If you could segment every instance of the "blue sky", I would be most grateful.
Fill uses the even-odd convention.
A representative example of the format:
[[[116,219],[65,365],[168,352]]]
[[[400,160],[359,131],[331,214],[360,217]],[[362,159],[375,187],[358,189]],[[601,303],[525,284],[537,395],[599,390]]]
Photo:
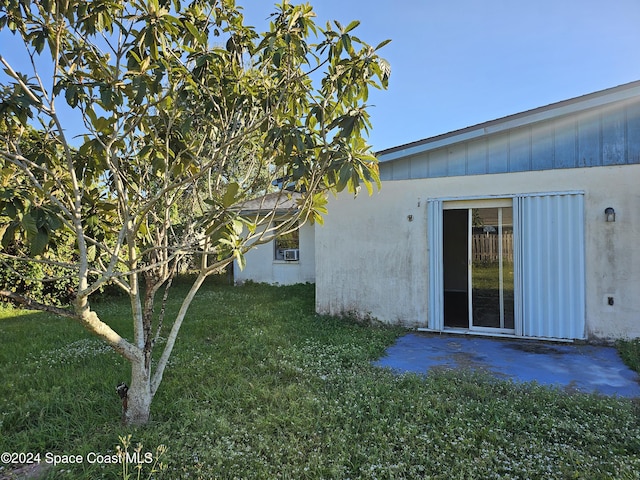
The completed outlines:
[[[370,141],[376,151],[392,147],[640,79],[640,0],[537,0],[531,3],[508,0],[339,0],[311,0],[321,25],[334,18],[344,24],[356,19],[363,22],[354,33],[373,46],[388,37],[393,41],[380,52],[391,64],[392,72],[389,91],[372,93],[369,100],[373,125]],[[268,0],[236,0],[243,7],[248,21],[262,31],[275,2]],[[0,50],[3,55],[14,53],[4,33],[0,38]]]
[[[511,0],[395,0],[391,2],[364,0],[316,0],[313,4],[320,19],[336,18],[344,24],[355,18],[362,22],[356,33],[371,45],[389,37],[393,41],[380,52],[391,64],[392,72],[389,90],[371,97],[373,130],[369,139],[376,150],[392,147],[640,79],[640,0],[540,0],[524,2]]]

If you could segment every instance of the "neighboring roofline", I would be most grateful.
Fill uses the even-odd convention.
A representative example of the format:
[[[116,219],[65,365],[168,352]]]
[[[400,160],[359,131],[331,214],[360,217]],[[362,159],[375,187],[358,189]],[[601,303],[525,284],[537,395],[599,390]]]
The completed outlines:
[[[244,201],[231,208],[244,216],[268,213],[273,212],[277,215],[283,215],[295,213],[300,209],[296,202],[303,196],[298,192],[292,192],[284,190],[277,192],[270,193]]]
[[[299,209],[290,208],[292,209],[277,209],[274,211],[266,209],[261,210],[257,209],[249,210],[243,210],[239,211],[239,214],[244,217],[249,217],[257,215],[263,215],[267,213],[273,213],[277,217],[283,216],[290,215],[294,213],[297,213]]]
[[[566,100],[522,112],[443,134],[383,150],[376,154],[380,163],[386,162],[440,148],[456,143],[481,137],[490,134],[496,133],[571,114],[640,96],[640,81],[635,81],[626,84]]]

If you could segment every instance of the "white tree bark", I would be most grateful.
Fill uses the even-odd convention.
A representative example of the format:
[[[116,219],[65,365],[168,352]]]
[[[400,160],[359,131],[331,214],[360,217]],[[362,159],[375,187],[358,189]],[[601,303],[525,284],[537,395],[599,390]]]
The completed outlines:
[[[147,423],[150,418],[150,410],[153,397],[150,387],[150,369],[145,367],[145,363],[144,358],[140,358],[131,362],[131,385],[128,390],[126,398],[123,404],[123,420],[126,425],[142,425]]]

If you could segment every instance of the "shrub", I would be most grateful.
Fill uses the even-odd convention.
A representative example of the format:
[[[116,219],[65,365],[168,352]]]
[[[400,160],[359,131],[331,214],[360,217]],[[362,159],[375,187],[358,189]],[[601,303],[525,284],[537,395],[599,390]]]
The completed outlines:
[[[27,295],[34,300],[43,303],[60,306],[69,304],[74,299],[74,289],[73,272],[55,265],[55,259],[49,259],[52,263],[44,263],[26,262],[11,258],[3,258],[0,263],[0,289],[6,289],[22,295]],[[7,252],[12,255],[18,252]],[[65,255],[62,251],[58,255]]]

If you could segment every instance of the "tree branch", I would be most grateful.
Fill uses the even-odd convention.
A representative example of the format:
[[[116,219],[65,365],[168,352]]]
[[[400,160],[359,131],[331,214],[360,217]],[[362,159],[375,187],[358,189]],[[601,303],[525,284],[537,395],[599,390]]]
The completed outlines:
[[[29,87],[15,71],[2,55],[0,53],[0,62],[5,66],[5,70],[9,76],[13,78],[21,87],[37,108],[49,115],[51,114],[51,111],[45,106],[41,100]]]
[[[55,314],[56,315],[77,320],[82,319],[74,311],[40,303],[16,293],[8,290],[0,290],[0,296],[14,301],[26,308],[32,310],[42,311]]]

